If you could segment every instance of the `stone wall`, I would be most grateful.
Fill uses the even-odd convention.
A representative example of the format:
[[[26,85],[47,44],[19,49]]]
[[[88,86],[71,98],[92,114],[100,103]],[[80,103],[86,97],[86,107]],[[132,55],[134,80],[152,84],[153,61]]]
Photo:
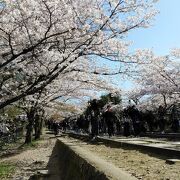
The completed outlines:
[[[51,157],[51,162],[49,165],[55,161],[55,159],[59,163],[55,163],[56,167],[50,169],[50,174],[54,174],[58,172],[58,177],[62,177],[58,179],[67,180],[107,180],[111,179],[116,180],[133,180],[137,179],[133,177],[120,169],[109,163],[101,159],[90,152],[85,151],[82,147],[79,147],[71,142],[67,141],[63,139],[59,138],[56,143],[56,145],[53,151],[54,156]]]

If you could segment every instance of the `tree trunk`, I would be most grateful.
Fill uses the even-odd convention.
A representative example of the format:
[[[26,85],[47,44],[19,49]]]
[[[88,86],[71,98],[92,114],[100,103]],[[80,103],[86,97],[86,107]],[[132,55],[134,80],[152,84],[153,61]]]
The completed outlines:
[[[40,133],[42,136],[42,132],[44,121],[44,117],[42,117],[40,123]]]
[[[43,123],[44,121],[43,117],[42,117],[38,119],[38,123],[35,125],[37,125],[36,129],[37,127],[35,135],[35,139],[40,139],[40,137],[42,134]]]
[[[35,134],[35,139],[39,139],[40,137],[39,132],[39,128],[40,124],[39,126],[40,122],[39,124],[40,118],[38,114],[35,116],[35,122],[34,126]]]
[[[165,110],[167,108],[166,95],[164,94],[162,94],[164,103]]]
[[[32,127],[29,123],[29,125],[27,125],[27,129],[26,134],[25,143],[28,144],[32,142]]]
[[[40,130],[38,130],[35,135],[35,140],[40,139],[40,135],[41,135],[39,131]]]
[[[40,135],[41,135],[40,131],[40,127],[38,126],[35,133],[35,137],[36,141],[38,139],[40,139]]]
[[[32,142],[32,133],[33,129],[34,117],[34,113],[35,113],[33,110],[27,113],[28,124],[26,128],[26,134],[25,143],[27,144]]]

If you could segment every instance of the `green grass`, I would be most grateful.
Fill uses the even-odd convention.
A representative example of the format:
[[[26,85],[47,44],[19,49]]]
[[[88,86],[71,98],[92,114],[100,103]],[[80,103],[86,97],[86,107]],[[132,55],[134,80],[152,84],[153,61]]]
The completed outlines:
[[[24,147],[37,147],[39,143],[37,140],[33,140],[32,142],[28,144],[24,144]]]
[[[37,148],[42,141],[42,139],[37,139],[39,140],[34,140],[30,143],[26,144],[24,144],[19,148],[22,149],[26,149],[33,148]]]
[[[15,170],[15,165],[4,163],[0,163],[0,179],[9,177]]]

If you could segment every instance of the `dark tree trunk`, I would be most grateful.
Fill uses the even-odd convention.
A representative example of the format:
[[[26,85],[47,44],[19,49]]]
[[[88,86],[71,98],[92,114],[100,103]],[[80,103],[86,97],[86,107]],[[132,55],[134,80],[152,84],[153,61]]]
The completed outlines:
[[[42,117],[40,123],[40,130],[39,128],[40,132],[40,135],[42,135],[42,131],[44,122],[44,117]]]
[[[40,127],[37,127],[35,134],[35,139],[37,139],[35,140],[40,139],[40,135],[41,135],[40,131]]]
[[[35,139],[40,139],[41,134],[42,136],[42,131],[44,119],[42,118],[40,118],[38,124],[39,125],[35,128],[37,128],[35,134]]]
[[[32,142],[32,126],[28,125],[27,128],[26,134],[25,143],[27,144]]]
[[[40,139],[40,137],[42,134],[43,125],[44,121],[44,110],[41,110],[42,115],[41,113],[41,115],[37,115],[35,126],[37,126],[35,128],[36,130],[35,135],[35,139]]]
[[[32,142],[32,134],[33,130],[34,116],[35,112],[36,111],[32,110],[31,111],[27,113],[28,124],[26,128],[26,134],[25,143],[27,144]]]
[[[35,139],[39,139],[40,137],[39,132],[39,128],[40,124],[39,126],[40,122],[39,124],[40,118],[38,114],[35,116],[35,122],[34,126],[35,134]]]

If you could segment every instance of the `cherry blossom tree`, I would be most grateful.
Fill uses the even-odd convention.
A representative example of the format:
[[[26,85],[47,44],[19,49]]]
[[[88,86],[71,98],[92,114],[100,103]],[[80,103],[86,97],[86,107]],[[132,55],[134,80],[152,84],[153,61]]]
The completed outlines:
[[[157,11],[153,8],[154,0],[90,0],[79,0],[75,1],[69,0],[33,0],[29,1],[25,0],[5,0],[0,7],[0,44],[1,48],[0,57],[0,109],[25,97],[40,92],[58,78],[66,74],[70,74],[76,72],[80,72],[84,74],[103,75],[116,74],[125,72],[119,67],[124,67],[123,63],[128,64],[133,61],[129,58],[128,49],[129,43],[124,39],[129,31],[136,28],[148,27],[152,18],[156,15]],[[107,63],[107,68],[102,68],[102,61],[101,57],[111,62],[117,62],[120,64],[114,69],[110,68]],[[82,78],[82,81],[87,81]]]
[[[78,72],[72,72],[74,73],[59,76],[55,81],[44,88],[43,91],[38,91],[40,92],[33,95],[26,96],[26,97],[19,101],[18,106],[21,109],[26,113],[28,122],[27,121],[26,136],[25,143],[30,143],[32,139],[32,137],[33,127],[35,130],[35,139],[41,138],[40,137],[42,129],[43,119],[44,112],[48,110],[49,111],[49,107],[51,107],[50,109],[54,109],[54,114],[57,114],[56,109],[57,103],[58,105],[62,97],[65,100],[72,98],[74,99],[88,97],[90,98],[92,96],[92,92],[97,91],[101,91],[105,89],[112,92],[117,91],[117,89],[112,87],[110,84],[108,88],[108,82],[104,81],[101,79],[97,79],[97,77],[92,77],[87,76],[82,78],[82,73]]]
[[[180,102],[180,61],[179,59],[180,49],[173,49],[170,54],[171,55],[165,56],[156,56],[151,52],[149,52],[149,55],[147,59],[147,52],[146,55],[146,63],[140,63],[139,68],[138,76],[134,79],[137,84],[137,88],[132,91],[129,93],[129,97],[135,101],[139,101],[142,97],[146,96],[145,102],[148,101],[152,103],[154,105],[159,106],[160,104],[167,108],[174,103],[176,103]]]

